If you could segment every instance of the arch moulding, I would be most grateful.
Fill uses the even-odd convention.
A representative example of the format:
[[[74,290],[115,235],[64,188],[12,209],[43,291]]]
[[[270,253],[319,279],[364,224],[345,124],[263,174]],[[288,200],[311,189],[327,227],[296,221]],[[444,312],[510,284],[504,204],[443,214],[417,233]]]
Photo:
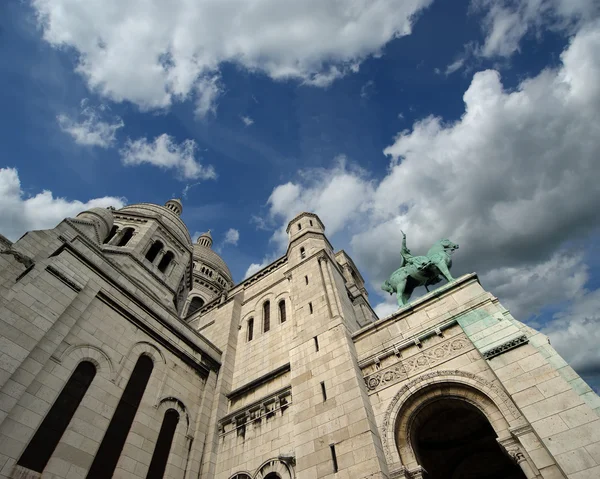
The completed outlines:
[[[500,420],[510,427],[522,426],[527,423],[507,393],[500,387],[483,378],[472,373],[456,370],[443,370],[429,372],[421,375],[406,383],[393,397],[385,412],[382,424],[382,440],[384,452],[389,466],[393,469],[402,465],[399,449],[400,444],[396,443],[396,431],[400,421],[404,427],[408,427],[416,408],[411,408],[411,402],[416,399],[419,404],[444,395],[461,399],[470,403],[476,407],[492,422],[494,411],[499,411],[501,416]],[[409,456],[413,457],[412,448],[408,444]],[[411,410],[405,418],[405,409]]]

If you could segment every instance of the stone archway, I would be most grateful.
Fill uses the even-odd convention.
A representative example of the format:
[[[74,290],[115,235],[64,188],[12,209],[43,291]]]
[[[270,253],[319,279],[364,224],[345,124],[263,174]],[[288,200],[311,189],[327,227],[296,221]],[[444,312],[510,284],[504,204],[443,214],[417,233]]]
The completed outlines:
[[[411,423],[409,441],[418,463],[424,470],[423,478],[431,479],[522,479],[526,477],[519,466],[504,452],[496,439],[496,433],[487,418],[478,408],[461,398],[439,396],[424,404],[414,413]]]

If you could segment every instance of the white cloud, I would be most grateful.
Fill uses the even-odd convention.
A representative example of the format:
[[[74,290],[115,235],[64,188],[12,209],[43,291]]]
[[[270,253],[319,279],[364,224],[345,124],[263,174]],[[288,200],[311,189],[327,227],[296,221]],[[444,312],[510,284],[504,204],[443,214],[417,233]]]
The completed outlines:
[[[0,168],[0,203],[2,207],[0,211],[0,233],[14,241],[27,231],[53,228],[66,217],[74,217],[82,211],[95,207],[102,207],[113,206],[117,208],[124,207],[123,198],[105,197],[92,199],[86,202],[54,197],[51,191],[45,190],[33,196],[27,197],[22,189],[17,169],[13,168]]]
[[[88,146],[98,146],[103,148],[107,148],[114,145],[117,130],[123,127],[124,123],[121,118],[117,117],[110,119],[107,118],[109,109],[104,104],[96,108],[89,105],[87,99],[81,102],[82,109],[79,121],[75,121],[63,114],[58,115],[57,120],[62,131],[71,135],[77,144]]]
[[[217,106],[217,100],[223,92],[223,88],[220,79],[220,75],[210,75],[199,80],[196,84],[196,105],[195,112],[197,117],[204,118],[210,114],[216,114]]]
[[[471,271],[479,272],[485,286],[522,320],[551,304],[576,299],[586,283],[587,273],[580,254],[569,250],[569,241],[584,238],[599,228],[597,209],[600,199],[597,179],[600,175],[600,116],[600,53],[600,22],[583,27],[573,38],[561,57],[562,64],[523,81],[510,91],[504,89],[498,72],[490,70],[476,73],[464,95],[465,113],[453,123],[434,117],[425,118],[399,134],[385,152],[390,158],[390,168],[380,182],[369,180],[363,173],[339,164],[329,170],[304,171],[299,180],[282,184],[274,189],[268,201],[271,218],[276,218],[280,226],[274,234],[279,251],[287,239],[280,233],[290,217],[302,210],[314,211],[324,220],[329,238],[337,234],[335,244],[350,242],[353,258],[369,278],[374,289],[399,265],[400,230],[407,232],[409,248],[422,255],[439,238],[447,236],[462,246],[455,256],[453,272],[456,276]],[[383,314],[390,310],[390,300],[376,307]]]
[[[217,177],[213,166],[205,166],[199,163],[195,158],[197,146],[195,141],[188,139],[179,144],[174,141],[174,138],[166,134],[162,134],[150,142],[145,138],[141,138],[134,141],[128,140],[125,145],[120,151],[122,160],[125,165],[138,165],[146,163],[166,169],[175,169],[182,178],[187,179],[213,179]]]
[[[223,242],[225,244],[230,244],[236,246],[238,243],[240,236],[239,231],[233,228],[230,228],[226,233]]]
[[[472,6],[476,10],[485,12],[483,26],[486,39],[479,52],[483,57],[492,57],[497,56],[508,57],[519,50],[520,43],[524,36],[530,32],[539,34],[542,26],[554,29],[566,30],[572,32],[579,28],[582,23],[594,18],[600,9],[596,0],[472,0]]]
[[[444,73],[447,76],[452,74],[461,69],[465,63],[466,59],[465,57],[461,57],[456,60],[447,66]]]
[[[220,65],[225,62],[234,63],[251,71],[262,72],[274,79],[296,79],[309,85],[326,86],[343,75],[357,71],[361,61],[369,56],[379,54],[387,43],[395,38],[410,34],[417,14],[433,0],[340,0],[332,3],[319,0],[262,0],[250,2],[244,0],[198,1],[176,0],[168,2],[157,0],[111,0],[86,2],[84,9],[78,0],[32,0],[45,40],[56,47],[72,47],[79,55],[76,69],[85,79],[91,89],[115,101],[128,100],[144,108],[165,108],[173,102],[195,95],[200,117],[214,110],[214,100],[221,90],[216,81]]]
[[[549,336],[552,344],[555,348],[569,363],[573,367],[582,373],[588,373],[592,372],[597,374],[600,369],[600,350],[598,346],[600,339],[600,288],[592,292],[587,292],[578,297],[566,311],[556,314],[551,322],[543,328],[543,332]]]
[[[245,126],[249,126],[253,124],[254,122],[254,120],[248,116],[240,116],[240,118],[245,125]]]

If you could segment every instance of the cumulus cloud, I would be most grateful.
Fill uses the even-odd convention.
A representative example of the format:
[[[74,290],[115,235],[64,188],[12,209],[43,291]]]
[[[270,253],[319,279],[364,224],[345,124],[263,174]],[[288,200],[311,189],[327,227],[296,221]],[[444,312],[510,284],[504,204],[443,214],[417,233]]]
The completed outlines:
[[[82,211],[95,207],[104,207],[113,206],[118,209],[124,206],[123,198],[109,197],[95,198],[85,202],[55,197],[51,191],[45,190],[32,196],[27,196],[22,189],[18,171],[14,168],[0,168],[0,203],[2,207],[0,211],[0,233],[14,241],[27,231],[53,228],[66,217],[73,217]]]
[[[234,63],[251,71],[262,72],[274,79],[294,79],[314,86],[326,86],[343,75],[356,71],[361,61],[371,55],[377,55],[390,40],[410,34],[417,14],[433,0],[341,0],[336,2],[283,0],[262,0],[251,2],[245,0],[195,1],[176,0],[166,3],[159,0],[114,0],[88,2],[83,9],[77,0],[32,0],[45,40],[55,47],[72,47],[78,54],[77,72],[82,75],[93,90],[115,101],[128,100],[146,109],[167,107],[174,101],[195,97],[199,116],[214,110],[214,102],[221,90],[217,80],[220,65],[225,62]]]
[[[549,336],[552,344],[557,350],[569,363],[573,367],[583,374],[590,373],[598,374],[600,370],[600,351],[598,347],[600,339],[600,288],[592,292],[586,292],[576,299],[567,310],[556,314],[551,322],[543,328],[543,332]]]
[[[141,138],[134,141],[128,140],[120,152],[122,160],[125,165],[138,165],[147,163],[165,169],[175,169],[182,179],[216,179],[216,173],[212,165],[204,166],[195,158],[197,147],[195,140],[188,139],[179,144],[175,142],[174,138],[166,134],[162,134],[150,142],[145,138]]]
[[[399,265],[401,230],[407,232],[409,246],[415,254],[423,254],[439,238],[448,237],[462,246],[455,256],[454,275],[477,271],[485,287],[496,294],[518,319],[525,320],[550,305],[576,303],[583,293],[588,277],[583,256],[571,246],[574,239],[585,241],[600,227],[597,212],[600,196],[597,179],[600,174],[600,83],[600,22],[580,28],[561,56],[561,64],[524,80],[513,90],[504,89],[499,72],[491,70],[476,73],[463,97],[465,108],[463,115],[453,123],[437,117],[426,117],[399,134],[384,152],[390,159],[389,170],[383,179],[376,181],[342,163],[330,169],[302,173],[299,179],[275,187],[268,201],[269,212],[280,224],[273,237],[277,244],[287,220],[303,208],[320,215],[336,243],[350,242],[353,259],[367,275],[374,289]],[[393,310],[392,300],[376,305],[377,312],[383,316]],[[567,322],[579,314],[575,306],[570,313],[556,318]],[[580,314],[579,327],[590,327],[589,317]],[[570,344],[575,334],[557,340]],[[560,329],[551,327],[555,338]]]
[[[230,228],[226,233],[223,241],[225,245],[226,244],[230,244],[236,246],[238,243],[240,236],[239,231],[233,228]]]
[[[478,53],[485,57],[492,57],[497,56],[508,57],[519,50],[520,43],[524,36],[529,33],[539,34],[543,27],[571,32],[575,31],[586,21],[595,17],[599,10],[598,3],[594,0],[472,0],[472,6],[475,11],[481,11],[485,13],[483,28],[485,35],[485,40]]]
[[[120,117],[109,118],[109,108],[105,105],[94,107],[90,105],[86,98],[81,103],[81,111],[78,120],[74,120],[64,114],[57,115],[57,120],[62,131],[71,135],[77,144],[88,146],[97,146],[103,148],[114,146],[117,130],[123,127],[124,123]]]

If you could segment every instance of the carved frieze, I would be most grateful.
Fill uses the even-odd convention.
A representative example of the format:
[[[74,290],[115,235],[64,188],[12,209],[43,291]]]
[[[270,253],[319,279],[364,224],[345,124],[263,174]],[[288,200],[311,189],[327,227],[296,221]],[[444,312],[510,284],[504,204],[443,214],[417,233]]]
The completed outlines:
[[[406,359],[397,361],[395,364],[363,377],[369,392],[375,392],[386,387],[406,379],[411,376],[454,357],[458,356],[469,350],[472,344],[464,335],[459,335],[445,342],[424,350],[417,354]]]
[[[483,352],[483,358],[490,359],[503,353],[527,343],[528,343],[528,339],[526,335],[521,335],[502,344],[487,351]]]

